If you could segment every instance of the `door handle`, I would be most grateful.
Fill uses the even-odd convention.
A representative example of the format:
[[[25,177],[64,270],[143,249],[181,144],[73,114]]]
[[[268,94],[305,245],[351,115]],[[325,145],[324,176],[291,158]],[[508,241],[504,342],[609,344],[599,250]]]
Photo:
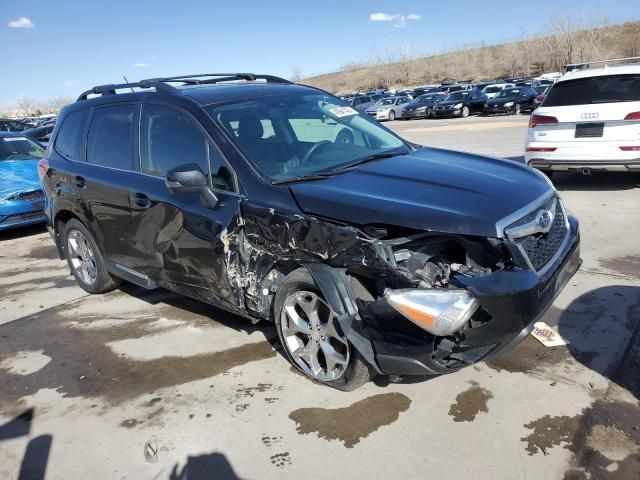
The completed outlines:
[[[80,188],[85,188],[86,184],[85,180],[83,177],[79,176],[75,176],[75,185]]]
[[[150,207],[152,203],[149,197],[145,194],[140,192],[136,192],[133,196],[133,204],[139,208],[146,209]]]

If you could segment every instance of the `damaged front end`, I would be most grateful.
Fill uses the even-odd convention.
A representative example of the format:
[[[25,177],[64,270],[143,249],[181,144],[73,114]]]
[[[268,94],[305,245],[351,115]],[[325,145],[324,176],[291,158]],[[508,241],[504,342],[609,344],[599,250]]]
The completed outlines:
[[[335,314],[344,333],[355,349],[380,373],[403,375],[430,375],[452,372],[505,350],[522,340],[538,317],[542,315],[580,264],[578,222],[563,210],[564,240],[542,270],[534,270],[522,253],[521,243],[505,238],[418,231],[386,225],[366,225],[359,228],[307,215],[286,215],[273,210],[244,205],[241,221],[232,232],[224,232],[225,260],[230,286],[238,307],[253,319],[268,319],[272,317],[273,302],[279,285],[291,271],[301,267],[307,268]],[[547,239],[539,236],[526,242],[543,242]]]

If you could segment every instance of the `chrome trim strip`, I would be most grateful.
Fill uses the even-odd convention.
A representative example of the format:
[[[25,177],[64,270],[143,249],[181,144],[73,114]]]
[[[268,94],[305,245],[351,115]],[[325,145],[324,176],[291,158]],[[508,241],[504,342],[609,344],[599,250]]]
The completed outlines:
[[[516,221],[532,211],[546,201],[548,198],[556,193],[554,190],[550,189],[550,190],[528,204],[500,220],[496,224],[496,238],[505,238],[505,228]]]
[[[144,280],[148,280],[149,278],[148,276],[130,268],[117,263],[113,264],[119,269],[120,269],[134,276]]]
[[[558,201],[556,197],[553,202],[552,206],[547,210],[541,210],[533,220],[518,226],[505,229],[505,235],[508,239],[513,240],[538,233],[548,233],[551,229],[555,220],[556,212]],[[550,216],[548,225],[542,227],[541,220],[541,214],[546,213]]]

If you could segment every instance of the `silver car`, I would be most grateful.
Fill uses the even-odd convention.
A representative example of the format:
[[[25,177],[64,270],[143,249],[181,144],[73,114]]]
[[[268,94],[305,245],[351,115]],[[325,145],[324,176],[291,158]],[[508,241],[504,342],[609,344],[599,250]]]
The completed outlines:
[[[350,99],[349,102],[353,108],[360,112],[364,112],[368,108],[372,106],[376,101],[374,97],[369,95],[360,95]]]
[[[407,96],[395,96],[393,97],[387,97],[380,100],[366,110],[366,114],[373,118],[380,121],[385,120],[394,120],[402,117],[402,111],[405,105],[411,101],[411,98]]]

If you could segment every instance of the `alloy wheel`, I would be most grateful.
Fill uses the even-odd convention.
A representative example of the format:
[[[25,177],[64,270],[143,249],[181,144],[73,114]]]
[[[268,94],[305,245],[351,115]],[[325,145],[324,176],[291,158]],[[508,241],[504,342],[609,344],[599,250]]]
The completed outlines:
[[[337,322],[335,315],[331,308],[315,293],[307,291],[297,291],[288,296],[285,300],[281,313],[281,326],[285,347],[292,357],[296,365],[308,375],[319,381],[327,382],[336,380],[343,376],[349,363],[349,345]]]
[[[97,269],[95,257],[93,250],[83,233],[78,230],[72,229],[67,236],[67,253],[69,257],[71,265],[78,278],[88,285],[95,283],[97,276]]]

